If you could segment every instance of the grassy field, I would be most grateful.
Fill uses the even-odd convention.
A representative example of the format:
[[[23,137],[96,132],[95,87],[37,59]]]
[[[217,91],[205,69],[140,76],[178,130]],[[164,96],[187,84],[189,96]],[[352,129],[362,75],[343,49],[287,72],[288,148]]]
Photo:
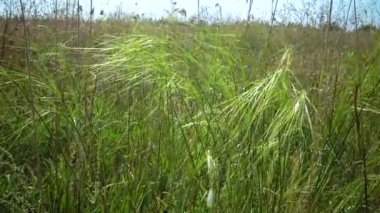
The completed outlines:
[[[88,26],[83,26],[79,40],[74,28],[58,28],[54,21],[29,21],[25,38],[21,26],[5,38],[0,69],[0,212],[256,212],[376,212],[380,207],[380,58],[379,31],[363,31],[349,32],[293,26],[278,26],[271,28],[264,24],[253,24],[247,27],[242,23],[208,26],[167,22],[158,23],[109,21],[95,24],[92,34],[88,34]]]

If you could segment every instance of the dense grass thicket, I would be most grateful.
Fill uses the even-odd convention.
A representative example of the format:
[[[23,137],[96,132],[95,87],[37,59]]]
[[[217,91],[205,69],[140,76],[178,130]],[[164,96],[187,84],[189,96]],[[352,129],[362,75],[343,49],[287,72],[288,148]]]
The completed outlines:
[[[75,37],[68,32],[55,31],[45,23],[31,24],[29,34],[29,45],[26,54],[30,60],[25,60],[24,49],[9,48],[0,65],[0,212],[206,212],[360,212],[368,210],[374,212],[380,208],[380,46],[376,37],[380,33],[363,31],[352,32],[332,31],[294,26],[269,28],[264,25],[252,25],[247,28],[241,24],[214,26],[183,25],[176,23],[141,23],[126,25],[122,23],[108,22],[94,25],[94,34],[82,37],[81,48],[74,47]],[[24,41],[15,35],[12,39],[22,47]]]

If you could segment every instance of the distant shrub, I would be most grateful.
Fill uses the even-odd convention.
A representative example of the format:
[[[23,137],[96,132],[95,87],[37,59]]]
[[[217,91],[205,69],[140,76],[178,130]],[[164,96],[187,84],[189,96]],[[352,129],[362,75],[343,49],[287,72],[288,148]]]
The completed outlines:
[[[365,24],[367,25],[363,25],[358,28],[358,31],[367,31],[365,32],[372,31],[377,31],[378,29],[375,25],[369,24]]]
[[[339,25],[339,23],[334,21],[334,23],[333,21],[330,25],[327,23],[325,23],[321,25],[321,29],[328,29],[332,31],[341,31],[345,29],[343,28]]]

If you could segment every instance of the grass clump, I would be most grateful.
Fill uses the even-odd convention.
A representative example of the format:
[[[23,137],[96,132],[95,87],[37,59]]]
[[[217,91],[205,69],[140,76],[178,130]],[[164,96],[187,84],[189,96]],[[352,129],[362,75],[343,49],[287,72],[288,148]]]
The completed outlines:
[[[154,35],[138,34],[103,37],[95,48],[72,49],[58,45],[55,50],[55,65],[47,64],[42,60],[33,62],[31,81],[34,94],[33,105],[28,94],[28,76],[18,67],[0,67],[1,115],[0,131],[1,147],[0,208],[9,211],[111,211],[148,211],[203,212],[210,206],[212,211],[232,212],[238,209],[244,212],[300,212],[309,211],[344,212],[368,209],[373,210],[379,207],[379,138],[378,119],[380,108],[378,63],[379,51],[374,51],[366,67],[361,66],[355,55],[345,55],[347,69],[337,73],[323,73],[320,82],[302,82],[292,70],[295,49],[286,48],[273,54],[280,55],[271,66],[266,62],[260,67],[252,68],[248,65],[260,66],[261,62],[237,34],[225,34],[201,29],[191,33],[158,33]],[[50,58],[52,53],[42,51],[41,58]],[[31,119],[32,109],[37,113],[36,119]],[[82,60],[71,60],[73,55]],[[34,133],[38,141],[32,142]],[[214,171],[210,172],[211,161]],[[357,74],[349,74],[353,69]]]

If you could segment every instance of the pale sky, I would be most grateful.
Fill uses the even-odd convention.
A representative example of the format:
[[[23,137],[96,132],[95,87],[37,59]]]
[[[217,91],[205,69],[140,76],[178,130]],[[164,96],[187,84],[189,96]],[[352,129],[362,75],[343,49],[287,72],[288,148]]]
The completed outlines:
[[[101,7],[106,12],[115,11],[116,7],[121,5],[124,12],[129,13],[145,14],[145,16],[150,17],[159,18],[166,14],[165,10],[171,10],[171,0],[94,0],[95,13],[99,12]],[[229,17],[245,19],[247,15],[248,5],[245,0],[200,0],[200,6],[206,8],[207,8],[209,15],[218,15],[220,10],[214,6],[218,3],[222,9],[222,16],[225,18]],[[269,18],[271,9],[271,0],[253,0],[252,14],[256,17],[265,18],[265,17]],[[172,0],[177,2],[175,7],[185,9],[188,17],[197,14],[197,0]],[[279,5],[288,2],[293,2],[295,5],[300,6],[302,0],[279,0]],[[85,8],[89,8],[89,4],[85,4]]]
[[[168,16],[167,11],[171,11],[171,2],[176,1],[175,7],[179,9],[185,9],[187,13],[187,17],[197,16],[197,0],[93,0],[95,11],[95,17],[99,17],[100,10],[104,10],[106,15],[115,12],[118,8],[122,10],[124,14],[133,15],[139,14],[141,16],[143,13],[145,18],[152,18],[157,19]],[[318,15],[324,14],[324,19],[326,16],[330,0],[278,0],[278,5],[276,13],[276,19],[280,21],[290,22],[295,22],[304,24],[310,19],[305,16],[305,13],[314,14],[314,19],[318,19]],[[220,17],[219,8],[214,6],[218,3],[221,7],[222,13],[222,18],[225,20],[230,18],[235,19],[246,19],[248,9],[248,5],[245,0],[200,0],[200,6],[207,9],[209,16],[216,17]],[[358,18],[364,22],[358,24],[372,24],[380,26],[380,0],[356,0]],[[272,2],[277,0],[253,0],[253,5],[251,13],[255,20],[262,20],[269,21],[271,16]],[[346,19],[349,6],[354,0],[333,0],[333,21],[341,22]],[[34,2],[47,10],[40,11],[43,14],[53,14],[54,4],[57,0],[22,0],[26,4],[26,8]],[[8,8],[19,6],[19,0],[0,0],[0,15],[5,13]],[[83,17],[89,17],[90,11],[90,0],[79,0],[83,8]],[[353,14],[353,5],[351,4],[349,16],[350,19],[348,24],[352,24]],[[59,8],[65,8],[66,0],[58,0]],[[68,0],[72,3],[77,0]],[[323,4],[325,8],[321,8]]]
[[[106,14],[116,11],[117,7],[122,8],[123,13],[132,14],[143,14],[147,17],[158,18],[167,16],[167,11],[171,11],[171,1],[177,2],[175,6],[176,8],[185,9],[187,13],[187,17],[197,14],[197,0],[94,0],[95,15],[97,16],[102,8]],[[245,19],[247,15],[248,5],[245,0],[200,0],[201,7],[206,8],[209,14],[215,17],[219,15],[219,8],[215,7],[217,3],[221,6],[223,18]],[[293,4],[294,8],[298,10],[308,8],[312,8],[316,14],[320,14],[320,8],[323,4],[327,6],[329,5],[330,0],[278,0],[278,4],[276,18],[280,20],[283,18],[292,20],[293,19],[297,19],[296,13],[286,12],[289,11],[289,5]],[[362,13],[362,18],[379,26],[380,22],[380,0],[356,0],[357,9],[358,13]],[[255,19],[270,20],[270,17],[272,5],[272,0],[253,0],[252,14]],[[344,18],[351,0],[334,0],[333,7],[337,18],[338,17]],[[84,12],[89,11],[90,6],[89,5],[90,0],[80,0],[82,5],[84,6]],[[351,14],[353,14],[353,5],[351,5]],[[288,6],[286,11],[284,4]],[[305,17],[298,17],[298,19],[303,19]],[[365,16],[363,11],[367,11]],[[312,2],[311,4],[307,4],[307,2]]]

